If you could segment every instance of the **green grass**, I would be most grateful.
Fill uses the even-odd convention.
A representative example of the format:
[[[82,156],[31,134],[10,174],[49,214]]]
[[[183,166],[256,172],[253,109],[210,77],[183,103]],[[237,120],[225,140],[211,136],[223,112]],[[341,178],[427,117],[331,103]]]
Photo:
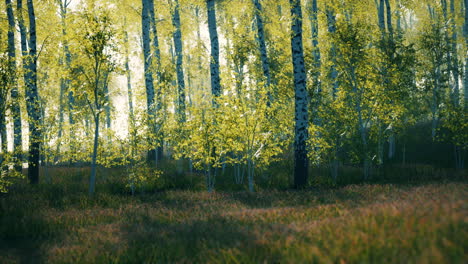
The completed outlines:
[[[128,194],[115,192],[113,188],[102,186],[93,198],[87,197],[85,179],[64,173],[53,185],[42,184],[34,187],[19,183],[7,194],[0,196],[0,263],[284,263],[468,263],[468,186],[465,182],[431,183],[407,185],[377,184],[351,185],[334,189],[313,189],[301,191],[260,191],[256,193],[238,192],[170,191],[140,194],[133,197]]]

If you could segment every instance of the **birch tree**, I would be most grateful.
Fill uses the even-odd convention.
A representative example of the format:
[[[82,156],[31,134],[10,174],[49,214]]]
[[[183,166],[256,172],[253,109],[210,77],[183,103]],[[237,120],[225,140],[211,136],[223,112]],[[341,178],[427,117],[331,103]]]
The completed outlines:
[[[273,100],[270,89],[271,89],[271,78],[270,65],[268,59],[268,55],[265,38],[264,20],[262,16],[263,14],[263,8],[260,0],[253,0],[254,4],[254,11],[257,29],[257,38],[260,54],[262,65],[263,73],[265,80],[265,84],[267,88],[268,92],[268,96],[267,105],[270,105],[272,100]]]
[[[291,10],[292,25],[291,29],[292,33],[291,37],[292,59],[294,74],[295,106],[295,117],[294,162],[294,184],[295,188],[301,188],[306,187],[308,175],[308,160],[307,151],[308,129],[308,103],[309,99],[306,89],[306,73],[304,61],[304,56],[302,34],[302,12],[300,0],[290,0]]]
[[[174,27],[174,31],[173,36],[175,50],[176,60],[177,81],[178,101],[178,109],[177,109],[179,121],[182,123],[184,123],[186,119],[186,114],[185,91],[185,85],[183,65],[183,51],[181,27],[180,15],[180,11],[179,0],[175,0],[173,12],[172,22]]]
[[[68,41],[67,20],[68,8],[72,0],[59,0],[58,2],[59,8],[62,38],[62,55],[60,59],[60,63],[64,68],[64,76],[60,80],[59,117],[59,125],[57,137],[58,140],[56,150],[58,156],[60,152],[61,142],[63,134],[64,119],[65,111],[65,106],[68,106],[68,119],[70,126],[70,138],[73,138],[73,130],[72,126],[74,125],[73,111],[74,103],[73,93],[70,88],[70,83],[69,74],[71,62],[71,55]]]
[[[13,10],[13,5],[11,0],[6,0],[7,13],[8,23],[9,24],[8,31],[8,36],[9,76],[9,80],[8,85],[11,86],[11,107],[10,111],[13,118],[13,134],[14,132],[13,149],[15,158],[17,159],[15,167],[17,171],[21,171],[22,167],[22,154],[21,156],[22,148],[22,134],[21,115],[17,77],[16,52],[14,30],[15,32],[15,20]]]
[[[27,4],[29,21],[29,52],[27,60],[26,73],[26,102],[29,119],[29,156],[28,175],[29,179],[32,184],[37,184],[39,180],[40,153],[42,136],[40,127],[41,125],[41,117],[40,102],[37,84],[37,43],[36,20],[34,5],[33,0],[27,0]]]

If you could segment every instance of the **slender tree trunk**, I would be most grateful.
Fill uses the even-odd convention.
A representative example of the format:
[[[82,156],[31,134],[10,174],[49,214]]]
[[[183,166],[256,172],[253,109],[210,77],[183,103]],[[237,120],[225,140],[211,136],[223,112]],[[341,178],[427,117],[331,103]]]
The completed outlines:
[[[294,169],[294,188],[302,188],[307,185],[308,172],[307,142],[308,138],[308,102],[309,100],[306,88],[306,72],[305,67],[302,34],[302,12],[300,0],[290,0],[291,9],[292,25],[291,31],[292,31],[291,43],[292,51],[292,58],[294,73],[295,101],[295,130],[294,153],[295,166]]]
[[[65,69],[67,73],[65,77],[61,78],[61,82],[63,82],[63,96],[67,95],[67,101],[69,125],[75,125],[74,115],[73,111],[74,111],[75,100],[73,92],[69,89],[71,80],[68,76],[68,72],[71,66],[71,54],[67,37],[68,36],[67,29],[67,21],[68,7],[72,0],[60,0],[60,11],[62,31],[63,43],[63,52],[65,60]],[[73,138],[74,134],[73,127],[70,131],[70,137]],[[64,106],[61,107],[64,108]]]
[[[61,77],[60,82],[59,108],[59,124],[57,140],[56,155],[55,161],[57,161],[60,153],[61,141],[63,133],[64,113],[64,100],[65,94],[68,90],[67,83],[68,85],[67,78]],[[60,11],[62,28],[62,32],[63,44],[64,48],[63,56],[60,57],[59,61],[59,65],[63,68],[64,62],[63,57],[67,56],[65,49],[68,45],[67,41],[65,40],[66,36],[66,24],[67,2],[61,0],[59,3],[60,7]]]
[[[178,108],[177,110],[179,118],[179,122],[185,123],[186,117],[185,89],[185,84],[183,66],[183,50],[182,40],[181,25],[179,9],[180,9],[179,4],[179,0],[175,0],[175,5],[173,13],[173,25],[175,28],[173,35],[175,49],[176,61],[177,82],[178,90]]]
[[[211,50],[210,65],[211,88],[212,94],[212,104],[213,108],[217,108],[218,106],[217,98],[221,96],[220,70],[219,59],[219,42],[217,28],[217,26],[215,0],[206,0],[208,21],[208,26],[210,41]],[[215,179],[217,173],[217,169],[213,167],[213,164],[209,164],[209,175],[210,179],[209,182],[208,191],[212,191],[214,187]],[[213,158],[215,158],[216,152],[216,146],[212,146],[210,151]],[[211,121],[215,123],[215,119]],[[211,171],[213,171],[213,175],[211,175]]]
[[[391,6],[389,0],[385,0],[386,10],[387,28],[389,36],[391,43],[393,43],[393,39],[394,33],[392,21],[392,15]]]
[[[468,56],[465,56],[464,79],[464,104],[465,112],[468,108]],[[465,47],[468,47],[468,0],[465,0],[464,3],[464,30]]]
[[[397,8],[396,13],[397,19],[396,23],[397,29],[397,36],[400,40],[402,38],[403,34],[401,22],[402,18],[401,11],[402,9],[400,0],[397,0]]]
[[[2,170],[4,170],[3,162],[4,162],[6,156],[8,151],[7,148],[7,137],[6,128],[7,130],[6,123],[5,118],[6,118],[4,105],[6,105],[6,97],[4,98],[0,98],[0,138],[1,142],[0,147],[1,147],[0,162],[0,175]]]
[[[251,157],[250,159],[249,157],[247,165],[248,175],[248,184],[249,190],[250,192],[254,192],[255,183],[254,180],[255,165]]]
[[[125,69],[127,80],[127,94],[128,98],[129,116],[129,130],[133,129],[132,121],[133,123],[134,115],[133,94],[131,72],[130,67],[129,52],[129,42],[128,33],[125,29],[124,33],[125,49],[126,49],[125,58]]]
[[[254,2],[255,16],[257,28],[257,39],[259,46],[260,55],[261,59],[263,72],[265,80],[265,85],[267,90],[268,98],[267,105],[269,106],[273,100],[270,89],[271,84],[271,80],[270,65],[268,61],[268,56],[265,38],[265,32],[263,18],[262,19],[263,9],[260,0],[253,0]]]
[[[334,100],[336,98],[336,94],[338,90],[339,85],[337,79],[338,75],[336,63],[336,58],[337,54],[336,50],[336,46],[334,42],[331,43],[330,53],[332,64],[330,70],[330,77],[332,81],[333,85],[332,96]],[[334,11],[333,8],[327,5],[326,16],[327,14],[328,33],[332,34],[336,33],[336,16]]]
[[[154,132],[157,137],[161,136],[161,128],[162,124],[160,122],[156,122],[156,117],[163,114],[161,112],[162,108],[163,96],[161,92],[162,79],[161,66],[161,55],[157,28],[155,12],[154,5],[154,0],[144,0],[148,2],[147,3],[147,7],[149,18],[150,28],[152,36],[152,44],[154,51],[154,55],[156,72],[156,76],[158,84],[155,91],[153,88],[154,106]],[[149,161],[153,160],[156,166],[163,157],[163,147],[164,143],[162,139],[157,139],[158,146],[153,150],[149,151],[148,155]],[[153,62],[151,62],[150,66],[153,67]],[[150,74],[153,74],[152,70]]]
[[[312,44],[313,67],[312,72],[312,82],[313,80],[312,88],[313,86],[312,96],[314,99],[311,106],[312,122],[317,126],[321,126],[321,121],[318,114],[318,109],[321,103],[322,90],[320,78],[321,62],[321,51],[320,53],[318,34],[319,36],[318,11],[317,0],[311,0],[310,4],[311,3],[309,19],[311,24]]]
[[[454,103],[455,99],[454,95],[454,91],[450,89],[450,77],[453,73],[454,69],[454,64],[453,55],[451,48],[452,48],[451,43],[450,43],[452,39],[449,35],[449,31],[448,26],[445,30],[445,39],[447,47],[450,47],[450,49],[447,49],[446,53],[447,61],[448,79],[449,89],[449,93],[452,100],[452,103]],[[444,19],[444,23],[451,25],[450,18],[449,19],[447,0],[441,0]]]
[[[200,18],[200,11],[198,6],[196,6],[195,9],[195,17],[197,25],[197,46],[200,51],[203,49],[203,43],[201,37],[201,30],[200,23],[201,25]],[[204,72],[202,65],[202,61],[203,59],[201,55],[199,55],[197,59],[197,64],[198,72],[201,76],[201,79],[199,84],[199,88],[202,93],[204,93],[205,92],[201,89],[204,89],[205,85],[205,76],[207,75],[202,75]]]
[[[16,161],[15,162],[15,169],[20,172],[22,168],[22,134],[21,117],[21,113],[19,101],[19,94],[16,73],[17,73],[16,58],[15,39],[14,35],[15,27],[15,23],[12,3],[11,0],[6,0],[7,14],[9,27],[8,30],[8,47],[9,65],[9,69],[10,77],[8,81],[11,88],[11,100],[12,102],[11,113],[13,117],[13,124],[14,132],[13,149]]]
[[[321,89],[320,75],[321,59],[321,55],[320,50],[318,44],[319,44],[319,40],[318,36],[319,32],[318,17],[318,11],[317,0],[311,0],[311,10],[309,19],[310,19],[312,35],[312,42],[313,48],[312,53],[314,60],[313,67],[314,67],[312,75],[313,79],[314,92],[316,93],[316,97],[320,99]],[[316,104],[317,107],[320,103],[318,100]]]
[[[210,72],[211,76],[211,86],[213,97],[214,106],[217,104],[215,98],[221,95],[220,73],[219,58],[219,42],[218,37],[216,17],[215,0],[206,0],[207,5],[209,33],[211,46]]]
[[[454,84],[453,87],[453,102],[456,107],[460,106],[459,105],[459,94],[460,88],[459,81],[460,77],[459,70],[459,66],[457,48],[458,34],[456,26],[455,17],[456,17],[454,0],[450,0],[450,5],[451,17],[450,21],[452,33],[451,40],[451,49],[453,61],[452,64],[452,71]]]
[[[106,129],[110,129],[111,127],[111,103],[109,89],[108,81],[110,73],[106,71],[103,82],[104,94],[106,104],[104,107],[105,116],[106,120]]]
[[[465,56],[465,68],[463,84],[464,94],[465,99],[464,101],[465,107],[464,105],[465,111],[468,109],[468,56]],[[465,24],[463,30],[463,36],[465,39],[465,47],[468,48],[468,0],[465,0],[464,11],[465,9]]]
[[[375,1],[377,5],[378,16],[378,20],[379,28],[384,35],[385,29],[385,0],[379,0],[379,2],[376,1],[378,0],[375,0]]]
[[[394,33],[392,21],[392,14],[390,2],[389,0],[385,0],[387,16],[386,15],[387,21],[388,36],[389,38],[390,51],[391,53],[390,58],[393,63],[394,59],[395,50]],[[396,146],[395,143],[395,135],[392,126],[389,130],[389,135],[388,142],[389,146],[388,155],[389,159],[392,159],[394,155],[394,150]],[[387,76],[386,81],[387,85],[391,85],[390,82]],[[385,70],[385,74],[387,72],[386,68]],[[383,159],[382,160],[382,165],[383,163]],[[399,30],[397,33],[399,34]],[[382,157],[383,158],[383,154]]]
[[[150,37],[150,10],[152,5],[154,10],[154,4],[152,0],[142,0],[143,7],[142,10],[142,26],[143,44],[144,66],[144,74],[146,91],[147,103],[147,110],[149,118],[148,123],[151,129],[149,130],[156,134],[156,111],[154,87],[154,82],[153,75],[151,70],[153,62],[151,54]],[[148,161],[152,162],[157,160],[157,149],[148,152]]]
[[[99,112],[98,110],[94,117],[95,126],[94,137],[93,152],[91,168],[91,173],[89,185],[89,195],[93,195],[95,192],[96,179],[97,163],[97,159],[99,132],[100,121],[99,116]]]
[[[40,149],[42,136],[40,131],[41,119],[40,103],[37,86],[37,44],[35,14],[33,0],[27,0],[29,23],[29,34],[30,38],[29,43],[29,55],[27,69],[28,67],[26,89],[26,95],[27,111],[30,119],[29,124],[30,137],[29,144],[29,164],[28,175],[29,179],[32,184],[37,184],[39,181]]]

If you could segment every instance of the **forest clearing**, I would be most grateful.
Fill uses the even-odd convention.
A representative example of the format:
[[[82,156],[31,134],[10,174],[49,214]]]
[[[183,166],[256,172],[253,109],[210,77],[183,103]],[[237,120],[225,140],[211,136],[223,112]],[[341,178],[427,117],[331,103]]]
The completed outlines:
[[[431,183],[398,185],[390,184],[373,184],[351,185],[339,188],[298,191],[263,190],[255,193],[243,192],[213,192],[181,190],[141,194],[137,196],[115,193],[115,179],[100,183],[101,188],[93,199],[88,196],[84,187],[85,174],[77,170],[61,177],[53,186],[45,184],[33,188],[27,185],[16,186],[7,197],[1,197],[0,226],[0,263],[207,263],[465,263],[467,259],[468,235],[467,221],[468,185],[464,182]]]
[[[0,263],[468,263],[468,174],[465,166],[468,152],[468,0],[0,0]]]

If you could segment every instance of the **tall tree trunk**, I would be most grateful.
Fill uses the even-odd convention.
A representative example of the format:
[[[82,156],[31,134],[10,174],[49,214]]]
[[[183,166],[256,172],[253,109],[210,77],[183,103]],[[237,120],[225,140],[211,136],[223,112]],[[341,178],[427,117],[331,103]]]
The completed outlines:
[[[65,77],[61,77],[60,81],[60,85],[59,112],[59,126],[57,147],[56,150],[57,158],[60,153],[61,141],[63,130],[64,117],[65,111],[64,112],[65,106],[64,100],[66,95],[68,92],[68,108],[69,122],[71,126],[74,123],[72,114],[73,105],[70,100],[73,100],[73,95],[71,91],[69,91],[70,81],[68,77],[68,72],[70,68],[71,62],[71,56],[68,43],[67,36],[67,26],[66,24],[67,10],[71,0],[60,0],[59,4],[60,8],[61,23],[62,29],[62,36],[63,40],[62,44],[63,48],[63,54],[60,59],[60,65],[63,66],[66,72]],[[73,138],[73,129],[70,129],[70,138]]]
[[[4,93],[0,94],[0,139],[1,143],[0,145],[1,149],[0,160],[0,173],[4,168],[3,163],[7,154],[8,150],[7,149],[7,131],[6,120],[6,116],[5,111],[6,113],[7,94],[2,94]]]
[[[161,67],[161,55],[159,43],[158,35],[155,12],[154,5],[154,0],[147,0],[147,7],[152,37],[153,37],[151,41],[153,46],[154,51],[154,57],[156,66],[156,75],[158,84],[155,91],[153,88],[154,106],[154,119],[153,117],[154,125],[154,131],[155,135],[159,138],[162,123],[156,121],[156,116],[161,114],[163,98],[161,91],[162,80]],[[163,157],[163,147],[164,143],[162,139],[157,139],[158,146],[153,150],[149,151],[148,156],[149,160],[154,162],[156,166]],[[151,62],[150,66],[152,67],[153,63]]]
[[[14,35],[15,27],[15,23],[12,4],[11,0],[6,0],[7,14],[9,27],[8,30],[8,45],[9,67],[10,78],[9,78],[8,82],[11,87],[11,100],[12,102],[11,113],[13,117],[14,139],[13,142],[15,157],[17,159],[15,163],[15,169],[20,172],[22,168],[22,134],[21,117],[21,113],[19,101],[19,96],[17,80],[16,74],[17,72],[16,60],[15,39]]]
[[[451,49],[452,47],[451,43],[450,43],[452,39],[449,35],[449,29],[447,26],[445,29],[444,35],[445,33],[445,39],[447,47],[451,47],[446,50],[447,61],[448,79],[448,84],[452,83],[450,81],[450,77],[453,73],[454,69],[454,61],[453,54]],[[444,23],[448,25],[451,25],[451,18],[449,17],[448,10],[447,0],[441,0],[444,19]],[[449,93],[453,104],[455,100],[454,95],[454,91],[450,89],[450,85],[449,86]]]
[[[442,57],[444,55],[439,55],[437,51],[436,57],[433,62],[435,66],[431,69],[434,73],[432,94],[431,111],[431,115],[432,119],[431,124],[431,136],[433,141],[436,141],[438,122],[439,124],[439,97],[441,85],[441,79],[442,69],[441,71]],[[438,19],[435,13],[435,9],[428,3],[428,11],[430,16],[432,20]],[[432,26],[433,30],[438,30],[433,22]]]
[[[125,69],[127,80],[127,94],[128,98],[129,116],[129,122],[130,124],[129,129],[132,130],[132,127],[133,128],[131,124],[134,118],[134,114],[133,95],[132,82],[130,66],[129,52],[129,42],[128,33],[125,29],[124,33],[125,51],[126,49],[125,56]]]
[[[219,42],[218,37],[216,17],[215,0],[206,0],[207,6],[208,22],[209,32],[211,47],[210,70],[211,80],[211,86],[213,97],[213,101],[216,106],[215,98],[221,95],[220,73],[219,56]]]
[[[332,64],[330,70],[330,78],[332,79],[333,85],[332,95],[333,99],[335,99],[339,84],[338,83],[337,77],[338,77],[336,58],[337,54],[336,50],[336,46],[334,42],[331,43],[330,53]],[[331,35],[332,34],[336,33],[336,15],[334,9],[328,5],[327,6],[326,15],[327,17],[328,31]]]
[[[402,9],[400,0],[397,0],[397,8],[396,13],[397,19],[396,23],[397,29],[397,33],[396,33],[398,38],[401,39],[403,35],[401,20],[402,22],[402,16],[401,11]]]
[[[394,33],[392,21],[392,14],[390,2],[389,0],[385,0],[387,16],[386,15],[387,22],[388,36],[389,40],[388,41],[391,54],[390,58],[393,64],[395,51]],[[396,145],[395,144],[395,136],[392,126],[389,130],[388,147],[389,147],[388,152],[388,158],[391,159],[394,157],[395,149]],[[388,77],[384,79],[386,79],[386,84],[391,85]],[[382,165],[383,163],[383,154],[382,157]],[[385,70],[385,74],[387,72],[386,68]],[[382,147],[382,153],[383,151],[383,145]]]
[[[213,108],[217,108],[218,106],[217,98],[221,96],[220,70],[219,59],[219,42],[217,28],[217,26],[215,0],[206,0],[208,21],[208,26],[210,41],[211,50],[210,65],[211,88],[212,94],[212,104]],[[214,187],[215,180],[217,173],[216,168],[213,168],[213,164],[207,164],[208,171],[207,176],[207,187],[208,191],[212,191]],[[210,150],[211,154],[210,155],[215,159],[216,146],[212,146]],[[212,122],[216,122],[213,119]]]
[[[335,101],[339,86],[338,80],[337,61],[337,52],[335,44],[333,40],[330,44],[330,55],[331,59],[330,74],[329,76],[332,81],[332,99]],[[339,164],[340,142],[340,137],[337,132],[333,141],[333,157],[330,166],[332,178],[336,182],[338,177],[339,169]],[[336,15],[333,7],[327,4],[326,8],[327,26],[327,31],[332,35],[336,33]]]
[[[464,104],[465,112],[468,108],[468,56],[465,56],[464,79]],[[468,0],[465,0],[464,3],[464,30],[465,47],[467,47],[468,49]]]
[[[256,21],[257,29],[257,37],[262,65],[263,72],[265,80],[265,84],[267,89],[268,98],[267,105],[270,105],[272,100],[273,100],[270,89],[271,89],[271,80],[270,65],[268,61],[268,56],[265,37],[265,32],[263,19],[262,17],[263,13],[263,9],[260,0],[254,0],[255,17]]]
[[[394,32],[393,28],[392,19],[392,14],[390,2],[389,0],[385,0],[386,9],[386,13],[387,27],[388,32],[391,43],[393,43]]]
[[[460,106],[459,105],[459,93],[460,88],[459,81],[460,77],[459,70],[459,66],[457,48],[458,34],[456,24],[456,20],[455,5],[454,0],[450,0],[450,6],[451,16],[450,23],[452,32],[451,41],[451,49],[453,61],[452,64],[452,71],[454,84],[453,85],[453,102],[456,107]]]
[[[308,139],[308,102],[309,100],[306,88],[306,73],[305,69],[303,45],[302,34],[302,12],[300,0],[290,0],[292,23],[291,47],[292,49],[292,60],[294,72],[295,102],[295,130],[294,153],[295,166],[294,167],[294,188],[301,188],[305,187],[307,183],[308,173],[307,141]]]
[[[178,92],[178,106],[177,113],[178,111],[179,122],[184,123],[186,119],[186,114],[185,91],[185,84],[183,66],[183,51],[181,27],[180,14],[179,0],[175,0],[175,6],[173,12],[173,25],[175,28],[173,35],[175,49],[176,61],[177,80]]]
[[[319,40],[318,36],[319,32],[318,17],[318,11],[317,0],[311,0],[311,7],[309,19],[310,19],[312,35],[312,42],[313,48],[312,53],[314,61],[313,66],[314,67],[312,75],[313,75],[313,81],[314,91],[316,94],[317,98],[320,98],[321,88],[320,78],[321,56],[320,50],[318,44],[319,44]],[[315,102],[318,104],[321,102]]]
[[[28,69],[27,65],[28,65],[27,57],[29,52],[28,51],[28,45],[27,30],[24,22],[23,13],[23,4],[22,0],[17,0],[17,14],[18,24],[20,31],[20,37],[21,55],[23,70],[23,75],[24,85],[28,84],[28,79],[27,75]],[[24,159],[24,158],[25,157],[21,156],[20,162],[23,163]]]
[[[321,63],[321,52],[320,52],[318,35],[319,35],[318,15],[318,11],[317,0],[312,0],[310,3],[310,12],[309,19],[311,24],[312,46],[313,65],[312,74],[312,82],[313,80],[312,88],[313,86],[312,96],[314,99],[311,106],[312,121],[316,126],[320,126],[321,122],[318,113],[318,109],[321,103],[322,90],[321,85],[320,77]],[[317,136],[321,136],[318,133]]]
[[[29,23],[29,34],[30,38],[29,43],[29,55],[27,67],[28,73],[27,71],[26,96],[27,110],[29,117],[29,129],[30,133],[29,146],[29,159],[28,176],[31,183],[36,185],[39,181],[40,149],[42,139],[40,127],[41,123],[41,118],[40,103],[37,86],[37,44],[35,14],[33,0],[27,0]]]
[[[195,6],[195,18],[197,25],[197,47],[200,52],[203,48],[204,48],[202,39],[201,38],[201,31],[200,10],[199,6]],[[204,72],[202,65],[202,61],[203,59],[201,55],[198,55],[197,59],[197,63],[198,73],[201,77],[199,85],[200,92],[204,93],[203,89],[205,88],[205,76],[207,75],[202,75]]]
[[[143,44],[144,66],[144,73],[146,92],[147,101],[148,123],[151,132],[156,133],[156,107],[155,103],[154,82],[153,75],[151,70],[153,62],[151,54],[150,37],[150,10],[152,5],[154,10],[154,4],[152,0],[142,0],[143,7],[142,10],[142,26]],[[155,149],[148,152],[148,162],[156,162],[157,156],[157,150]]]

